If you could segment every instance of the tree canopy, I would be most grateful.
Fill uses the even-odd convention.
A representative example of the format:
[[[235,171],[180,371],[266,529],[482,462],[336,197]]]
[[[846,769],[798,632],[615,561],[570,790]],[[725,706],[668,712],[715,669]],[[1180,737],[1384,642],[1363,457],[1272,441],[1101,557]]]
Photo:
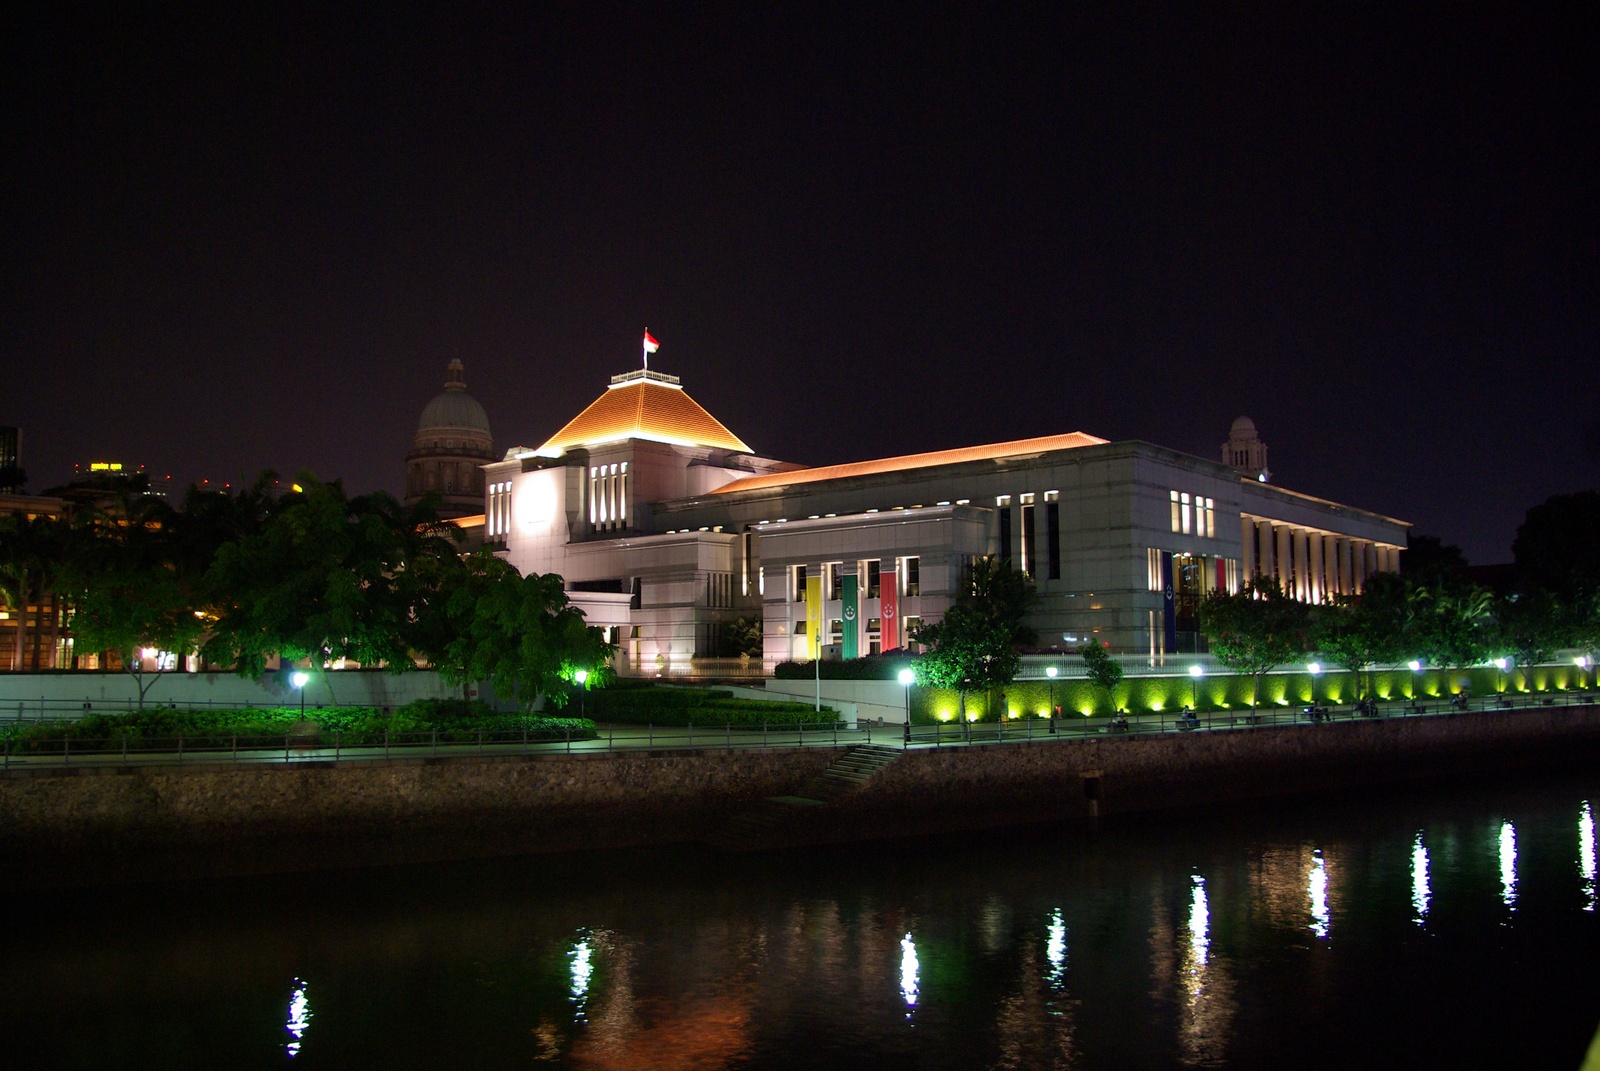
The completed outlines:
[[[1210,641],[1211,652],[1223,665],[1254,678],[1252,706],[1258,705],[1261,678],[1269,671],[1289,661],[1304,650],[1309,618],[1308,607],[1284,593],[1275,580],[1257,577],[1253,582],[1246,583],[1237,595],[1214,591],[1201,605],[1201,624]]]

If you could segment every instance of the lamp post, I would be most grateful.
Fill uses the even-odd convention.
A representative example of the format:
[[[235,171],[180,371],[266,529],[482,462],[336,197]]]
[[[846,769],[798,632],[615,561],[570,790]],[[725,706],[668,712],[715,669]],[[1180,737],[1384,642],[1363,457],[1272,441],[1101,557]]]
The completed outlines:
[[[580,689],[580,717],[586,717],[586,683],[589,675],[587,669],[577,669],[574,674],[574,678]]]
[[[900,670],[898,674],[898,680],[904,689],[905,701],[905,720],[903,730],[903,743],[909,747],[911,740],[911,722],[910,691],[915,679],[915,675],[912,669],[908,667]]]
[[[305,696],[304,689],[309,680],[309,675],[303,671],[295,671],[291,676],[291,683],[300,691],[300,702],[301,720],[304,720],[305,706]]]
[[[1058,671],[1057,667],[1051,666],[1046,668],[1045,672],[1049,682],[1049,710],[1048,715],[1050,722],[1050,734],[1055,735],[1058,731],[1058,709],[1054,703],[1054,694],[1053,690]]]
[[[1583,655],[1574,658],[1574,664],[1580,668],[1580,684],[1583,684],[1587,689],[1587,685],[1583,679],[1584,672],[1591,666],[1591,660],[1589,656]]]
[[[1197,715],[1198,709],[1198,682],[1204,674],[1204,667],[1198,663],[1190,665],[1188,671],[1191,678],[1192,691],[1191,712]]]
[[[1319,662],[1312,662],[1307,665],[1307,668],[1312,677],[1311,688],[1311,703],[1314,708],[1317,705],[1318,695],[1317,683],[1323,668]]]
[[[1413,659],[1407,663],[1413,677],[1412,698],[1414,707],[1419,705],[1417,690],[1418,684],[1418,676],[1421,666],[1420,661]]]
[[[1503,695],[1505,690],[1504,674],[1508,665],[1508,659],[1504,657],[1498,657],[1492,661],[1497,670],[1497,692]]]

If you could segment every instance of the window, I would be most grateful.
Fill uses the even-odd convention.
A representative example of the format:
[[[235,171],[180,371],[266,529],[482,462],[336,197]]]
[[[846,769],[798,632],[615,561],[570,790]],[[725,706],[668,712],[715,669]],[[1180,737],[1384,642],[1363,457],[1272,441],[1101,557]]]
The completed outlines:
[[[1021,571],[1026,577],[1032,578],[1036,561],[1036,552],[1034,544],[1034,518],[1035,510],[1033,493],[1025,493],[1020,496],[1021,530]]]
[[[1204,525],[1198,525],[1199,533],[1208,538],[1215,538],[1214,505],[1212,498],[1197,499],[1197,503],[1203,503],[1204,517]]]
[[[881,574],[880,561],[875,559],[866,561],[866,598],[871,599],[879,598],[881,589]]]
[[[1190,534],[1192,526],[1191,523],[1191,496],[1187,493],[1180,494],[1181,512],[1181,530],[1183,534]]]
[[[805,565],[797,565],[790,568],[792,586],[791,601],[798,602],[804,602],[807,574]]]
[[[1047,554],[1048,558],[1047,578],[1051,580],[1059,580],[1061,576],[1060,545],[1060,507],[1057,497],[1058,493],[1050,490],[1046,495]]]
[[[914,597],[920,595],[920,558],[912,556],[902,559],[902,577],[901,592],[904,597]]]
[[[843,562],[839,562],[825,563],[825,573],[827,594],[826,598],[830,601],[836,601],[842,599]]]
[[[882,654],[882,627],[881,618],[868,618],[867,625],[867,654],[872,655]]]
[[[1001,559],[1008,559],[1012,557],[1012,529],[1010,499],[1010,495],[1002,495],[997,497],[998,525],[998,554]]]
[[[1170,490],[1171,514],[1171,530],[1174,534],[1180,532],[1180,514],[1179,493],[1175,490]]]

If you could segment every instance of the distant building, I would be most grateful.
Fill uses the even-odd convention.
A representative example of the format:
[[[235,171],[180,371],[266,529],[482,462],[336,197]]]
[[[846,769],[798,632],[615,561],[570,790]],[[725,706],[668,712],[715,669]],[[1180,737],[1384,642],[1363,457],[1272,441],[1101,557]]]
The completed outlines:
[[[39,580],[38,563],[34,563],[26,592],[19,587],[20,570],[8,569],[0,581],[0,670],[18,671],[69,667],[72,663],[72,640],[66,628],[60,598]],[[21,525],[15,550],[24,562],[36,553],[47,561],[54,557],[48,534],[39,527],[39,521],[62,518],[69,512],[69,504],[59,497],[0,493],[0,520]]]
[[[819,639],[849,656],[901,647],[917,624],[938,622],[955,599],[974,558],[1006,556],[1031,577],[1041,598],[1030,619],[1046,647],[1074,647],[1092,637],[1153,661],[1198,647],[1198,604],[1212,590],[1235,591],[1254,574],[1277,578],[1295,597],[1312,603],[1362,589],[1368,575],[1397,569],[1406,523],[1266,484],[1266,449],[1247,417],[1234,423],[1223,464],[1142,442],[1112,442],[1079,432],[808,469],[760,456],[688,395],[676,377],[649,370],[615,376],[600,397],[538,448],[514,447],[485,470],[484,539],[521,571],[561,574],[572,599],[621,646],[625,667],[651,673],[719,652],[724,629],[739,616],[762,619],[766,663],[811,656]]]
[[[443,502],[439,514],[447,519],[482,513],[484,498],[483,466],[496,460],[488,416],[482,405],[466,391],[463,363],[458,359],[450,360],[443,392],[433,398],[422,411],[411,449],[406,456],[407,469],[406,504],[415,505],[428,493],[437,493]]]
[[[0,494],[16,494],[22,491],[23,479],[20,455],[21,432],[19,428],[12,426],[0,426]]]

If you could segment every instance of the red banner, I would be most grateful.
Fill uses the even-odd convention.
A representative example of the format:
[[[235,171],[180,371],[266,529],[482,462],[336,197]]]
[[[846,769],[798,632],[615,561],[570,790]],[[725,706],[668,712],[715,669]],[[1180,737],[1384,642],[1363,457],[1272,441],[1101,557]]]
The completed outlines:
[[[881,650],[887,651],[900,646],[899,631],[899,610],[897,592],[897,572],[893,570],[880,570],[879,576],[880,588],[880,606]]]

